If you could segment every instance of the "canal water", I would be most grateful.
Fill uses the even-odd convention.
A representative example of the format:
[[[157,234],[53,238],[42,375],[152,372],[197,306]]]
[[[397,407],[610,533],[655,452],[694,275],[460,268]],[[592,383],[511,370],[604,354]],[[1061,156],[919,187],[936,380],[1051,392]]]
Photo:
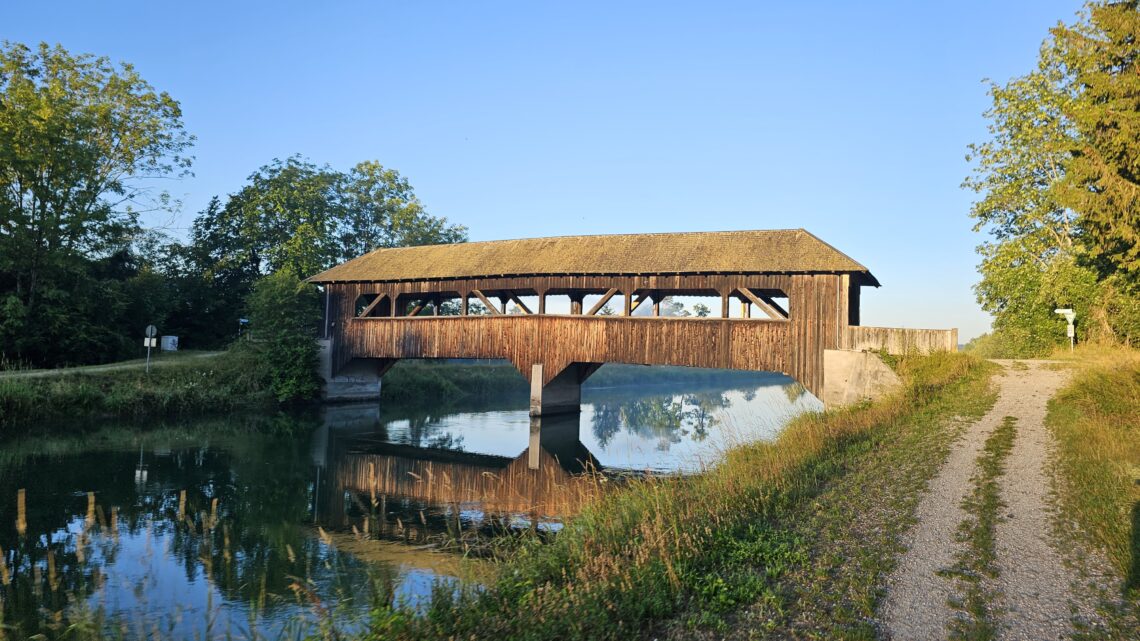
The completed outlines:
[[[698,473],[734,444],[773,438],[794,415],[820,409],[820,403],[787,377],[762,373],[736,374],[694,382],[583,389],[582,413],[530,419],[524,393],[434,407],[381,407],[377,404],[342,405],[301,413],[234,415],[163,424],[129,425],[118,422],[38,429],[35,437],[0,444],[0,612],[11,637],[62,637],[70,625],[104,626],[130,638],[290,638],[331,620],[343,631],[362,624],[373,605],[398,603],[423,608],[433,591],[477,584],[488,572],[481,553],[490,538],[526,528],[553,534],[587,501],[623,477],[648,473]]]

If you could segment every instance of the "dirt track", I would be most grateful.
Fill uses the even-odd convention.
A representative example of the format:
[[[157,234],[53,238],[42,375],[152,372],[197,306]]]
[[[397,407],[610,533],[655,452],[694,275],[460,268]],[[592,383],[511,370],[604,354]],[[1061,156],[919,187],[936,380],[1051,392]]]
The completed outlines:
[[[1000,361],[1005,371],[998,377],[999,397],[991,411],[967,429],[965,436],[953,446],[946,463],[930,484],[917,509],[918,522],[905,541],[907,549],[891,577],[882,613],[889,637],[899,641],[947,639],[953,617],[964,615],[951,607],[950,599],[961,598],[962,582],[941,573],[951,567],[965,544],[957,540],[958,527],[967,517],[961,502],[972,491],[977,459],[989,434],[1008,416],[1016,417],[1017,433],[1002,476],[998,479],[1001,501],[994,548],[999,572],[997,579],[985,581],[987,591],[994,595],[990,610],[998,639],[1041,640],[1069,638],[1074,614],[1088,620],[1093,614],[1074,597],[1071,587],[1076,578],[1054,546],[1048,462],[1053,449],[1052,436],[1044,424],[1047,402],[1064,382],[1067,374],[1039,361]]]

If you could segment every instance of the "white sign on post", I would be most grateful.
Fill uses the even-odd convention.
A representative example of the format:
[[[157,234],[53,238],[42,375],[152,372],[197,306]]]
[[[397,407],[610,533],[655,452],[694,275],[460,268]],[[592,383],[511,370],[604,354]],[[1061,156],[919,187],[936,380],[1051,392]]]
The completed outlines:
[[[1057,314],[1064,316],[1067,321],[1067,335],[1070,339],[1070,346],[1071,352],[1074,348],[1075,338],[1075,321],[1076,315],[1073,309],[1069,308],[1058,308],[1053,311]]]

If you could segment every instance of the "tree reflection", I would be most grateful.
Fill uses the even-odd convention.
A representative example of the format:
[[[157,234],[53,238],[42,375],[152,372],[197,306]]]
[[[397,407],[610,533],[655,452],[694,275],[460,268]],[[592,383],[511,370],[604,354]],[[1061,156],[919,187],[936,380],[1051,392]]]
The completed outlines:
[[[593,407],[592,429],[595,437],[603,448],[624,428],[627,433],[649,440],[656,440],[658,450],[665,450],[687,438],[697,442],[702,441],[708,436],[709,430],[720,422],[715,413],[730,406],[731,402],[722,391],[707,391],[690,394],[644,396],[626,400],[595,403]]]

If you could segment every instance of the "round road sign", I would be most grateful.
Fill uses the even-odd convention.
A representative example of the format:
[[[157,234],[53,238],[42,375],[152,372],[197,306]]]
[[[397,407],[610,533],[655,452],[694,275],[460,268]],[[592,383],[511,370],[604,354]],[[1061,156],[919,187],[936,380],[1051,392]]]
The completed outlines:
[[[145,329],[145,336],[148,338],[154,338],[157,334],[157,328],[153,325],[148,325]]]

